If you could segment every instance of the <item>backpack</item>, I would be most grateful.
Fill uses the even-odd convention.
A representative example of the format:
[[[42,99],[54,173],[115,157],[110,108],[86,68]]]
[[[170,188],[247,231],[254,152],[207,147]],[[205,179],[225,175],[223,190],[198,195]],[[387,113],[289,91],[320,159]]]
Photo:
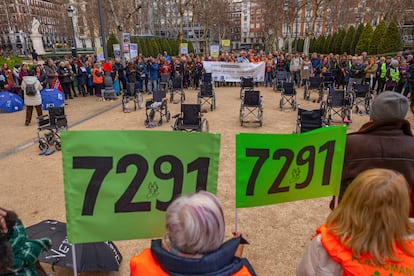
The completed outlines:
[[[26,95],[29,96],[35,96],[37,94],[37,90],[35,86],[35,84],[27,84],[26,87]]]

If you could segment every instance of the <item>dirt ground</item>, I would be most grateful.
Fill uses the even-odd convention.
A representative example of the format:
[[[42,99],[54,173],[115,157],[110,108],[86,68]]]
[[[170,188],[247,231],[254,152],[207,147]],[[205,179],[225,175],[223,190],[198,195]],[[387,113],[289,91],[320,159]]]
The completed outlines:
[[[0,112],[0,156],[1,180],[0,207],[15,210],[27,227],[48,218],[66,222],[65,215],[61,153],[57,152],[49,156],[39,156],[38,145],[35,141],[37,133],[37,125],[34,119],[29,127],[24,126],[25,111],[9,114]],[[324,221],[329,212],[329,198],[316,199],[247,209],[239,209],[237,217],[238,228],[250,243],[244,250],[244,255],[250,260],[258,275],[294,275],[296,265],[316,228]],[[235,135],[240,132],[271,133],[292,133],[296,128],[297,112],[287,109],[281,111],[279,107],[280,92],[275,93],[271,88],[260,87],[263,96],[264,108],[264,116],[263,127],[251,126],[240,126],[239,119],[240,100],[239,95],[239,87],[216,87],[217,107],[216,111],[205,113],[205,117],[209,122],[210,132],[221,133],[221,148],[218,185],[218,196],[224,206],[226,221],[226,232],[229,239],[235,226]],[[144,129],[145,110],[128,113],[122,113],[120,100],[102,102],[95,97],[79,97],[69,101],[65,108],[70,128],[76,130],[114,129],[129,130]],[[124,258],[119,272],[103,273],[83,273],[80,275],[129,275],[129,258],[150,245],[150,240],[115,241]],[[316,99],[316,93],[311,95],[311,101],[303,101],[303,89],[299,88],[297,99],[302,108],[313,109],[320,107],[318,103],[313,103],[312,99]],[[348,127],[348,132],[355,131],[370,118],[366,116],[353,115],[353,123]],[[44,265],[51,275],[71,275],[72,271],[58,268],[53,273],[50,266]],[[187,103],[196,103],[196,90],[186,90]],[[171,131],[171,122],[152,129]],[[172,114],[178,114],[179,104],[168,104]],[[406,117],[412,122],[411,113]]]

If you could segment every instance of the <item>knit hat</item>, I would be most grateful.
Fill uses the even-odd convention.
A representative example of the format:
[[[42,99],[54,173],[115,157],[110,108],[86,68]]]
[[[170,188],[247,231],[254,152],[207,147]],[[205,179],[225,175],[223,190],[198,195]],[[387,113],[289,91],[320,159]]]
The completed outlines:
[[[374,100],[372,104],[370,115],[371,119],[375,121],[382,120],[387,120],[404,119],[407,113],[409,104],[406,97],[398,93],[389,91],[386,91],[379,94]]]

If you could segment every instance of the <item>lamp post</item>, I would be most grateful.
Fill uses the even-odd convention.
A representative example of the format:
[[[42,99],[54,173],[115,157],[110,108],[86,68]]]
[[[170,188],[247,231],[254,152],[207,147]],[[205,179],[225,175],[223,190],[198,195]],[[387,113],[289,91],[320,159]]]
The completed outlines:
[[[297,51],[298,49],[297,50],[298,40],[298,24],[299,8],[299,0],[296,1],[296,6],[295,21],[296,25],[295,30],[295,49],[293,50]]]
[[[68,15],[71,19],[72,29],[72,49],[71,47],[72,52],[72,56],[75,57],[77,56],[77,47],[76,43],[75,28],[73,19],[74,11],[75,11],[73,7],[72,6],[68,6],[67,11]]]

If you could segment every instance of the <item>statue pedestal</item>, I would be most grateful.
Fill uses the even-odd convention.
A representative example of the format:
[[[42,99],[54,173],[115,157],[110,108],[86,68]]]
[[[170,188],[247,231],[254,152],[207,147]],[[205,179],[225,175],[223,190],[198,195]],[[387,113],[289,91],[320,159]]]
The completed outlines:
[[[34,33],[30,35],[32,41],[33,49],[36,50],[37,54],[41,55],[46,53],[44,49],[42,38],[42,35],[39,33]]]

